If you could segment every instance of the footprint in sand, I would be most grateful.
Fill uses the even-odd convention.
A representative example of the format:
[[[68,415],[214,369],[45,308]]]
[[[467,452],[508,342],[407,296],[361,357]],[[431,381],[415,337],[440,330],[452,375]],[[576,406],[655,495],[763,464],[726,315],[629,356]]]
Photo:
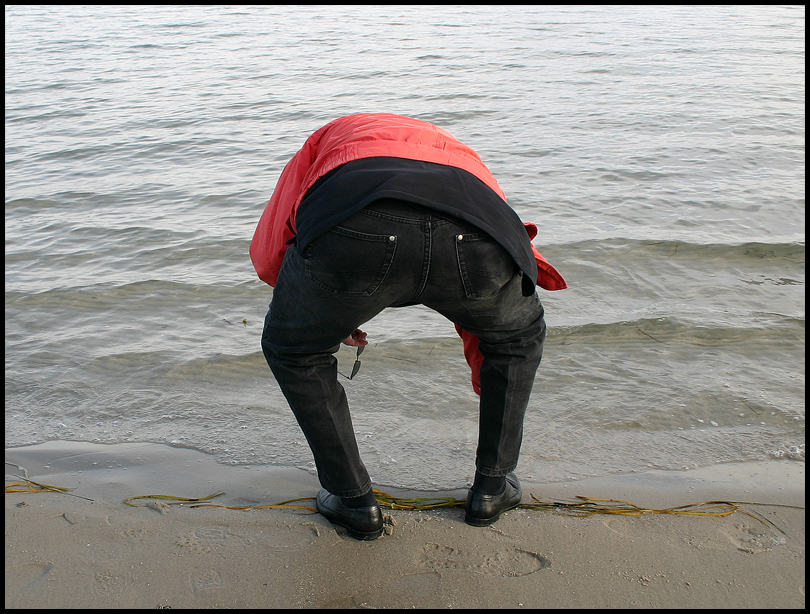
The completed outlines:
[[[175,543],[179,546],[195,552],[207,553],[216,551],[217,546],[222,545],[230,535],[226,527],[218,526],[209,526],[193,530],[183,534],[178,537]]]
[[[219,572],[213,569],[209,569],[205,570],[202,570],[191,576],[191,583],[194,590],[220,589],[224,586],[223,578]]]
[[[501,547],[485,553],[476,553],[437,543],[427,543],[421,548],[421,563],[429,569],[436,570],[459,569],[487,575],[497,575],[505,577],[517,577],[529,575],[551,566],[551,562],[540,554],[515,547]]]
[[[126,576],[120,576],[114,571],[110,570],[106,570],[95,574],[91,589],[97,598],[105,602],[116,600],[120,600],[125,590],[132,585],[132,579]]]
[[[211,599],[217,599],[221,589],[227,589],[234,586],[238,581],[238,576],[236,572],[226,566],[222,566],[217,568],[209,567],[197,569],[189,576],[189,584],[195,597],[202,600],[198,605],[201,605]]]
[[[726,537],[741,551],[750,554],[756,554],[769,551],[778,546],[785,545],[787,541],[784,536],[773,533],[764,527],[762,529],[753,527],[743,523],[735,523],[733,531],[725,532]]]
[[[125,537],[129,539],[138,540],[143,538],[147,535],[147,531],[141,528],[133,528],[125,530],[120,533]]]

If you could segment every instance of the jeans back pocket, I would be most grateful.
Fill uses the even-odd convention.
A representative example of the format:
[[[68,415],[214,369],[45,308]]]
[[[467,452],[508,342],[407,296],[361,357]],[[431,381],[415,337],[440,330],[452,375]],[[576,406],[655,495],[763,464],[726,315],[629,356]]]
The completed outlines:
[[[497,294],[515,275],[517,271],[517,266],[511,255],[498,243],[488,235],[484,233],[463,233],[455,236],[455,244],[459,270],[467,298],[486,298]]]
[[[363,296],[370,296],[381,284],[390,270],[396,249],[397,237],[393,235],[370,234],[336,226],[313,241],[304,251],[305,272],[308,278],[322,288],[333,293]]]

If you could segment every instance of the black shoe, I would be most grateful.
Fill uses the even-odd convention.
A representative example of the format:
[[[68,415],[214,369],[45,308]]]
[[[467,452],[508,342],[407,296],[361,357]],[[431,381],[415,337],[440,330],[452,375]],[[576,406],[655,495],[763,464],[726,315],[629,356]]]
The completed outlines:
[[[354,509],[347,507],[338,496],[333,495],[323,488],[316,497],[316,509],[333,524],[346,528],[349,534],[353,537],[360,540],[373,540],[379,537],[383,531],[383,520],[381,511],[378,505],[367,506]]]
[[[513,472],[506,476],[504,492],[497,495],[485,495],[469,490],[465,508],[465,523],[474,526],[487,526],[497,521],[501,513],[517,507],[521,501],[522,493],[519,481]]]

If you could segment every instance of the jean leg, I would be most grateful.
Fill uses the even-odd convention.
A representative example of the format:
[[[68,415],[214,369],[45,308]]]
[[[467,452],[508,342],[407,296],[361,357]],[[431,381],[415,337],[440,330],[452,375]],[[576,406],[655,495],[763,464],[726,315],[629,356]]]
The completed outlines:
[[[535,320],[504,338],[484,336],[479,338],[479,349],[484,357],[480,375],[481,383],[479,439],[476,457],[476,468],[481,474],[494,477],[503,476],[513,471],[517,465],[521,448],[525,415],[537,370],[541,361],[546,328],[543,317],[543,310],[541,305]],[[528,301],[531,297],[521,297]]]
[[[492,247],[479,243],[481,257],[476,259],[476,249],[464,253],[465,262],[460,262],[455,243],[471,229],[462,225],[448,228],[435,240],[436,250],[431,263],[431,280],[421,301],[479,338],[479,348],[484,358],[481,370],[481,394],[479,404],[479,438],[476,456],[476,469],[483,475],[494,477],[504,476],[516,468],[520,452],[525,414],[537,370],[541,361],[546,330],[543,307],[536,294],[525,298],[522,293],[522,280],[511,259],[493,254]],[[485,271],[476,287],[472,286],[474,279],[459,272],[464,265],[470,270]],[[504,284],[493,292],[493,280]]]
[[[344,387],[337,380],[336,352],[342,340],[389,305],[404,300],[414,292],[414,258],[421,263],[422,251],[418,223],[395,224],[391,219],[361,213],[345,221],[337,228],[318,239],[302,253],[295,247],[288,249],[265,321],[262,343],[263,353],[311,448],[322,486],[332,494],[343,497],[357,497],[371,489],[369,475],[360,458]]]
[[[333,353],[337,348],[325,352],[302,354],[285,353],[278,355],[264,347],[265,357],[306,438],[314,457],[321,485],[332,494],[343,497],[355,497],[363,495],[371,489],[370,477],[361,459],[357,445],[345,390],[337,380],[337,365]]]
[[[296,248],[288,250],[266,318],[262,339],[263,353],[312,451],[321,485],[332,494],[344,497],[356,497],[364,494],[371,489],[369,474],[360,457],[345,391],[337,378],[337,361],[334,355],[340,344],[359,324],[353,320],[358,317],[357,311],[344,308],[334,297],[310,282],[303,274],[303,261]]]

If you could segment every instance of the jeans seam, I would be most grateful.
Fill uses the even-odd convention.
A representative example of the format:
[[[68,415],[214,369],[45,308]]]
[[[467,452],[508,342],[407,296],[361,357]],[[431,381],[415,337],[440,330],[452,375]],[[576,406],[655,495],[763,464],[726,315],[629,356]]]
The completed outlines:
[[[417,300],[421,295],[426,287],[429,276],[432,250],[432,217],[428,215],[428,219],[422,223],[423,233],[425,244],[423,252],[423,256],[422,271],[417,290],[414,295],[412,300]]]
[[[363,209],[359,213],[363,215],[384,219],[398,223],[417,225],[421,224],[424,220],[420,219],[408,218],[391,214],[379,212],[379,211]]]
[[[366,208],[360,211],[359,214],[380,218],[395,222],[416,225],[420,225],[425,221],[425,217],[432,221],[435,226],[442,226],[452,224],[452,221],[432,214],[426,213],[420,214],[419,218],[401,216],[372,209]]]

